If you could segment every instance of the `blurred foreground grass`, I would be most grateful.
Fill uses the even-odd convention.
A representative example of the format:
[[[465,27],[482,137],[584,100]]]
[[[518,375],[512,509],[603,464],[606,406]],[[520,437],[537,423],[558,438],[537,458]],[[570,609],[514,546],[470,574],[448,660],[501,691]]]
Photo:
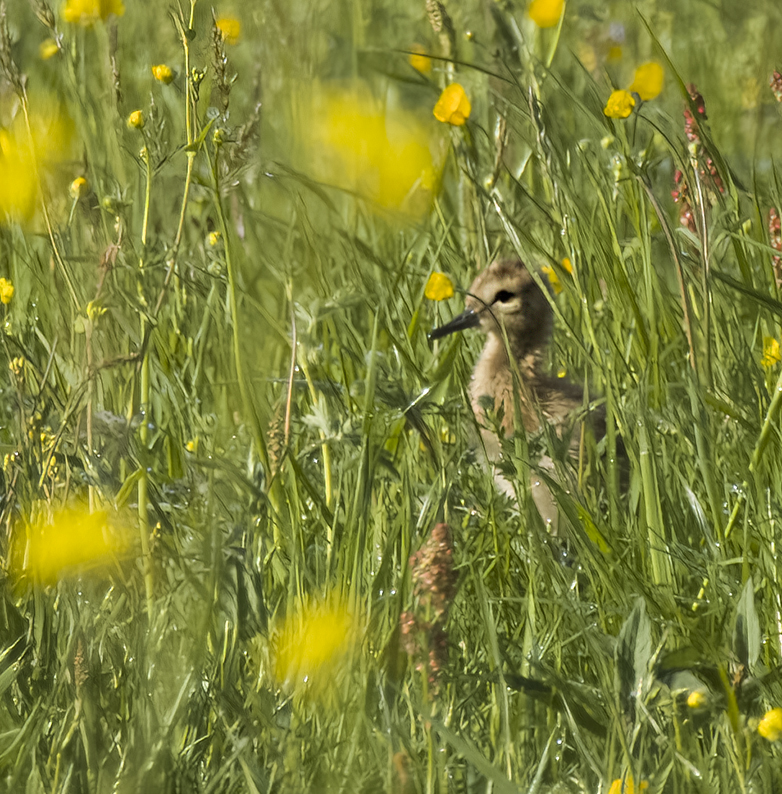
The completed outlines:
[[[2,302],[0,664],[0,790],[12,792],[332,792],[777,792],[782,790],[782,592],[780,588],[780,406],[782,395],[779,207],[780,105],[768,78],[782,62],[777,38],[782,13],[774,2],[674,2],[556,3],[297,2],[179,6],[70,0],[61,7],[17,0],[0,6],[0,298]],[[609,454],[620,432],[630,460],[626,491],[613,456],[591,448],[576,469],[546,436],[509,444],[507,464],[523,484],[545,446],[558,461],[563,532],[551,539],[529,499],[516,506],[497,493],[474,448],[475,424],[464,389],[481,340],[467,336],[430,346],[428,328],[462,309],[461,289],[497,254],[515,254],[548,273],[557,293],[552,369],[584,384],[607,408]]]

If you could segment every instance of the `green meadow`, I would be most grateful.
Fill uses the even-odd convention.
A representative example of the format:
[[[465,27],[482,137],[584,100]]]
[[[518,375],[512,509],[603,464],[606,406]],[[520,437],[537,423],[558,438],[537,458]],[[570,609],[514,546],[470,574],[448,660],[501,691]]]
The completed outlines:
[[[782,180],[781,7],[773,0],[648,0],[596,3],[585,0],[279,0],[155,3],[132,0],[3,0],[0,14],[0,792],[35,794],[344,792],[526,794],[776,794],[782,790],[782,423]],[[483,339],[476,330],[430,342],[428,331],[458,314],[474,276],[497,257],[520,257],[549,291],[555,322],[546,368],[584,388],[584,408],[606,411],[606,438],[586,439],[577,461],[551,429],[504,439],[503,474],[517,486],[515,501],[497,491],[467,392]],[[554,459],[559,532],[548,531],[527,485],[544,454]]]

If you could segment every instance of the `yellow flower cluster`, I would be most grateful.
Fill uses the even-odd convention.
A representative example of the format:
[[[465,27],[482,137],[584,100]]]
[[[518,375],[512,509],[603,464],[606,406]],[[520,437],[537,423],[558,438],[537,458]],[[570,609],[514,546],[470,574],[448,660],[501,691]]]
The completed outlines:
[[[607,117],[618,119],[627,118],[631,113],[636,104],[635,94],[643,101],[648,101],[655,98],[661,93],[664,82],[664,69],[659,63],[652,61],[641,65],[636,69],[633,81],[627,90],[621,89],[612,92],[603,111]]]
[[[471,113],[471,103],[463,87],[457,83],[452,83],[443,90],[433,110],[435,118],[439,121],[457,126],[461,126],[465,124]]]

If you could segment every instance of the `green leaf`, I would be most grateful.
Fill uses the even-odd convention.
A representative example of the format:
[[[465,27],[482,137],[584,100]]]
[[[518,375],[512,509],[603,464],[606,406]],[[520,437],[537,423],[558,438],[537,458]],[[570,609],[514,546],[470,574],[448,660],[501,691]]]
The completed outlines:
[[[733,640],[733,648],[737,658],[750,672],[760,656],[761,638],[761,629],[755,606],[753,581],[751,576],[746,583],[738,604]]]

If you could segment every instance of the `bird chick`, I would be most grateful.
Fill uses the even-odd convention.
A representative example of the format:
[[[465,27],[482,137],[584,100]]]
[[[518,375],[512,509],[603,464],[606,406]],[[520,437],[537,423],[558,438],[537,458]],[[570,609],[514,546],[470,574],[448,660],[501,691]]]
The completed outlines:
[[[509,351],[517,365],[522,387],[518,396],[521,423],[527,432],[534,433],[541,429],[541,415],[561,436],[566,427],[572,430],[571,454],[577,457],[580,435],[570,424],[574,413],[583,403],[583,390],[576,385],[545,373],[545,351],[550,339],[553,323],[551,305],[521,260],[496,260],[476,277],[469,290],[464,312],[448,323],[431,331],[430,338],[434,340],[463,329],[478,327],[486,334],[486,342],[474,370],[470,386],[471,405],[481,425],[481,434],[488,459],[496,463],[501,457],[500,440],[486,422],[485,397],[502,416],[501,429],[506,436],[512,435],[515,426],[514,383]],[[536,475],[532,476],[532,495],[544,521],[556,528],[557,511],[552,496]],[[513,495],[512,485],[499,474],[494,474],[499,486],[508,495]],[[539,465],[553,473],[553,461],[545,456]]]

